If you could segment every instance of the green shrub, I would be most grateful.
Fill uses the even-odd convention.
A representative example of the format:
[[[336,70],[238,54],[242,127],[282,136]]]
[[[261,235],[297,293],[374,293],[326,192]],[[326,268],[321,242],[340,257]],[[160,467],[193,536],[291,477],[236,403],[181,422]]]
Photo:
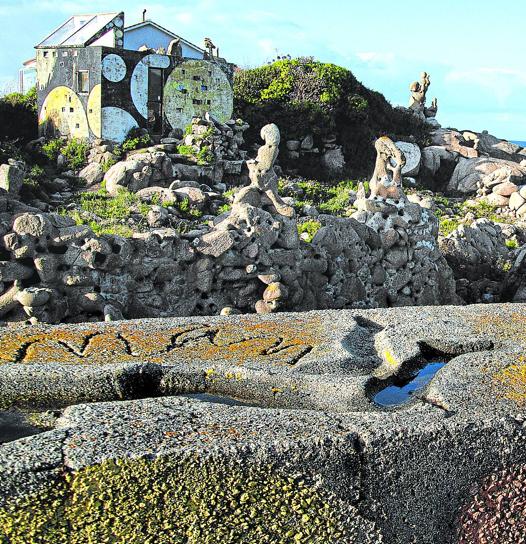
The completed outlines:
[[[197,154],[196,156],[198,165],[208,165],[214,162],[215,157],[214,156],[214,155],[208,146],[203,146]]]
[[[458,219],[454,218],[447,217],[443,217],[439,219],[439,231],[441,235],[445,237],[449,235],[459,227],[460,223]]]
[[[299,58],[290,60],[280,60],[270,65],[236,72],[234,80],[234,107],[235,115],[247,121],[250,127],[244,134],[247,144],[261,143],[259,133],[262,126],[272,122],[279,126],[282,137],[280,161],[284,167],[298,168],[301,176],[325,179],[326,174],[317,155],[304,156],[301,161],[289,159],[285,141],[302,138],[307,134],[313,134],[316,146],[321,145],[321,139],[334,134],[343,148],[349,174],[359,177],[371,175],[376,155],[373,143],[378,136],[387,135],[396,140],[413,135],[422,146],[429,138],[429,129],[420,120],[410,113],[392,107],[382,94],[371,90],[362,85],[349,70],[333,64],[318,62],[311,58]]]
[[[34,87],[25,94],[17,93],[12,93],[0,98],[0,139],[19,139],[26,141],[33,139],[37,137],[37,98],[36,87]]]
[[[86,141],[80,140],[74,138],[68,141],[65,146],[63,146],[60,152],[65,158],[68,167],[73,170],[78,170],[85,166],[87,162],[87,158],[90,147]]]
[[[507,239],[505,242],[506,247],[513,250],[513,249],[517,249],[519,246],[519,245],[516,239]]]
[[[191,206],[189,200],[186,196],[182,201],[178,201],[177,203],[174,203],[174,207],[176,207],[182,214],[188,218],[193,219],[197,219],[203,216],[203,212],[196,208]]]
[[[230,205],[232,204],[225,203],[218,208],[218,215],[221,215],[230,211],[232,206]]]
[[[151,146],[153,143],[149,134],[143,134],[141,129],[133,128],[128,133],[125,139],[120,148],[123,153]]]
[[[309,220],[302,223],[298,223],[297,228],[299,236],[300,235],[307,232],[307,236],[303,239],[307,242],[311,242],[315,235],[321,227],[321,222],[313,220]]]
[[[34,165],[24,179],[24,184],[25,184],[31,187],[38,187],[45,177],[45,173],[44,169],[40,166]]]
[[[65,140],[61,138],[57,138],[47,141],[42,147],[42,151],[43,153],[51,163],[56,164],[58,156],[60,153],[62,148],[65,144]]]
[[[195,148],[190,145],[186,145],[182,144],[184,145],[179,145],[177,148],[177,152],[182,155],[189,156],[194,156],[196,152]]]
[[[63,138],[57,138],[47,141],[42,147],[42,152],[52,164],[56,164],[59,153],[64,156],[67,167],[73,170],[77,170],[80,169],[86,165],[88,153],[90,148],[89,143],[83,140],[72,138],[74,139],[66,140]]]

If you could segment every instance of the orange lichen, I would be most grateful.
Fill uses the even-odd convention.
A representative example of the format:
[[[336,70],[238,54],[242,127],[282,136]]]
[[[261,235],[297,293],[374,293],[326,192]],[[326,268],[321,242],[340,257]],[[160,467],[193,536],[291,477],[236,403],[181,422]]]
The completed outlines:
[[[502,340],[512,340],[522,344],[526,344],[526,314],[516,312],[512,312],[507,316],[482,315],[467,319],[473,323],[475,328],[479,333],[492,335]]]
[[[119,363],[139,360],[160,363],[167,359],[212,362],[224,360],[239,365],[254,359],[263,360],[271,364],[294,364],[302,357],[313,349],[322,345],[325,334],[320,318],[287,318],[278,323],[265,320],[261,321],[248,318],[230,323],[206,324],[192,324],[176,327],[139,328],[130,324],[107,325],[72,328],[56,327],[34,333],[29,328],[19,332],[7,332],[0,336],[0,362],[45,363],[54,362],[70,364]]]

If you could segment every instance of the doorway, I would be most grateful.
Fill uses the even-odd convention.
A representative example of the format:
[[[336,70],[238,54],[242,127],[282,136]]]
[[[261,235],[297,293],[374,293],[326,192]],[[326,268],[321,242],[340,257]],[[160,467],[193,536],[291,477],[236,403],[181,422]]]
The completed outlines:
[[[163,94],[164,78],[163,69],[157,68],[149,68],[148,73],[148,129],[151,134],[161,136],[163,132],[163,109],[162,105],[163,99]]]

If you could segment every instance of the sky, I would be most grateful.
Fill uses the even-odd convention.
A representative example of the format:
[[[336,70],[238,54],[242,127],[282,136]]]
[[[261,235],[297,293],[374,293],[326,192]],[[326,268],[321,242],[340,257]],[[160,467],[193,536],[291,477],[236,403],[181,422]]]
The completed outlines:
[[[432,77],[427,101],[436,95],[439,105],[438,120],[443,125],[463,130],[488,131],[496,136],[513,140],[526,140],[526,68],[524,64],[524,22],[526,18],[526,0],[510,0],[504,8],[493,0],[440,0],[433,2],[410,0],[271,0],[157,0],[153,2],[130,0],[0,0],[2,23],[0,39],[0,89],[6,89],[12,85],[21,63],[33,56],[33,47],[71,15],[96,12],[125,11],[126,26],[140,21],[143,8],[147,8],[147,17],[200,46],[206,35],[219,47],[222,56],[242,67],[254,67],[265,63],[279,55],[310,56],[348,68],[368,87],[383,93],[393,105],[408,105],[410,83],[418,79],[420,72],[427,71]]]

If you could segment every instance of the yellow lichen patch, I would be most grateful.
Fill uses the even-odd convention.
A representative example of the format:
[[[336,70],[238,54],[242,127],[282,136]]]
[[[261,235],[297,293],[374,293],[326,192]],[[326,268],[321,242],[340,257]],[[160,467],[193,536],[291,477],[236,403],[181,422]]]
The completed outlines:
[[[396,360],[390,351],[386,349],[383,353],[383,357],[386,363],[390,366],[394,367],[398,366],[398,364]]]
[[[526,315],[518,312],[511,312],[509,316],[481,315],[474,318],[467,318],[473,325],[477,331],[482,334],[487,334],[502,340],[512,340],[516,343],[526,344]]]
[[[526,364],[523,357],[521,357],[521,362],[509,366],[494,374],[493,379],[497,385],[502,397],[513,401],[521,405],[526,404]]]
[[[111,460],[81,470],[70,475],[59,485],[49,487],[46,492],[13,501],[0,510],[0,541],[15,544],[38,542],[42,544],[83,544],[88,543],[141,544],[220,544],[246,542],[291,544],[313,542],[336,543],[357,541],[360,537],[346,527],[346,506],[322,489],[315,489],[305,478],[289,476],[268,465],[242,469],[238,462],[230,463],[224,458],[201,460],[191,454],[182,459],[135,459]]]
[[[144,330],[131,325],[95,326],[76,329],[60,327],[53,328],[46,332],[31,333],[31,328],[18,332],[8,332],[0,336],[0,362],[45,363],[54,362],[70,364],[122,363],[139,359],[154,362],[162,362],[167,358],[181,360],[212,362],[219,360],[240,364],[256,359],[271,364],[295,364],[314,348],[320,348],[326,335],[320,318],[297,318],[284,320],[279,323],[265,321],[245,320],[215,325],[199,324]]]

